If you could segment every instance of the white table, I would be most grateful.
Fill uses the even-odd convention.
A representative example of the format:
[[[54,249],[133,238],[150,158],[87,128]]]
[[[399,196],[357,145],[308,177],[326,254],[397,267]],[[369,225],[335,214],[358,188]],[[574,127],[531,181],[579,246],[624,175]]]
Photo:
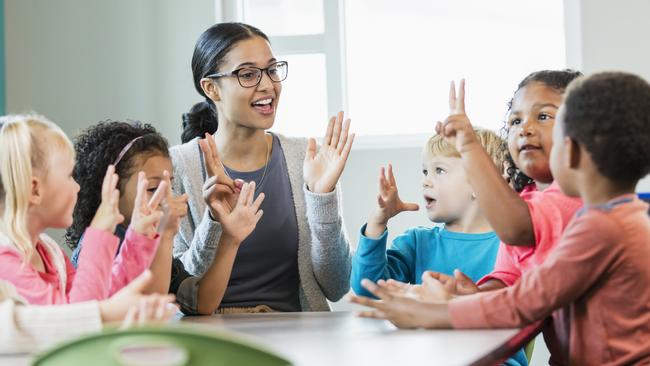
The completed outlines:
[[[438,366],[455,365],[468,365],[489,354],[503,345],[518,333],[517,329],[497,330],[399,330],[387,321],[360,318],[351,312],[317,312],[313,313],[277,313],[222,315],[187,317],[181,317],[180,321],[186,325],[222,330],[229,330],[244,336],[289,359],[297,366],[332,366],[361,365],[381,366],[434,365]],[[31,360],[30,355],[18,355],[14,356],[0,356],[0,366],[9,365],[15,366],[28,365]]]
[[[515,329],[499,330],[399,330],[386,321],[358,318],[351,312],[318,312],[316,313],[281,313],[218,315],[206,317],[185,317],[180,321],[209,327],[213,329],[228,329],[248,336],[262,345],[284,356],[299,366],[386,365],[396,366],[415,365],[468,365],[502,346],[519,331]]]

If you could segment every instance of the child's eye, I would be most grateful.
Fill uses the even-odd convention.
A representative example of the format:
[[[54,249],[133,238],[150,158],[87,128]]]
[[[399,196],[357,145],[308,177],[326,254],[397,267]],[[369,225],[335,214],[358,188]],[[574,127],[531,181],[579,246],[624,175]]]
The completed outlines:
[[[148,188],[147,191],[148,192],[153,194],[156,191],[158,187],[150,187],[152,188]]]
[[[548,120],[554,118],[550,115],[545,113],[541,113],[538,117],[538,119],[543,121]]]
[[[426,176],[428,175],[428,171],[425,169],[423,169],[422,172],[423,175]]]
[[[515,118],[511,120],[510,119],[509,124],[510,126],[519,125],[521,123],[521,119],[517,118]]]
[[[439,174],[444,174],[447,172],[443,169],[441,168],[437,168],[435,169],[436,173],[436,174],[441,175]]]

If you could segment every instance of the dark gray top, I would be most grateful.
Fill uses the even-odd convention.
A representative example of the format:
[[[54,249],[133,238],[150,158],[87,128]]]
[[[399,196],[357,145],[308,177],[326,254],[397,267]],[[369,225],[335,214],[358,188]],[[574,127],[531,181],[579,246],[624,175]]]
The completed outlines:
[[[231,179],[241,179],[247,182],[256,181],[255,198],[263,191],[266,196],[261,206],[264,213],[251,235],[242,242],[235,259],[229,283],[220,307],[241,307],[265,305],[279,311],[301,311],[299,294],[298,251],[298,228],[290,181],[283,151],[277,136],[273,135],[272,151],[263,180],[264,168],[251,172],[240,172],[224,167]]]

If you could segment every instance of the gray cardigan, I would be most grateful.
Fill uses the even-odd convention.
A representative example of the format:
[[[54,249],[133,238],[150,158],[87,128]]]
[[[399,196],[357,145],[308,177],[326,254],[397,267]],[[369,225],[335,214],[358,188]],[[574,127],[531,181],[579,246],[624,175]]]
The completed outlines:
[[[343,225],[340,186],[330,193],[318,194],[308,191],[303,178],[303,163],[306,151],[306,138],[291,138],[278,135],[279,140],[285,156],[297,218],[299,242],[298,259],[300,282],[300,302],[303,311],[330,311],[326,298],[335,302],[348,292],[351,269],[351,258],[349,241]],[[207,269],[213,260],[221,233],[221,225],[210,218],[207,207],[202,196],[203,179],[198,137],[191,141],[181,145],[173,146],[170,150],[174,171],[173,190],[175,194],[189,193],[188,214],[181,222],[180,230],[174,241],[174,257],[180,258],[189,274],[201,276]]]

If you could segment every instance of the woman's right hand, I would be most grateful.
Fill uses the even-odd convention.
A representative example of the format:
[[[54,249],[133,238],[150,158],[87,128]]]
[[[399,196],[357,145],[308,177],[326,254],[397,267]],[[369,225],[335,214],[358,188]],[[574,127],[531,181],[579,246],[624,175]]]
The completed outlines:
[[[200,139],[198,143],[204,156],[205,165],[208,178],[203,185],[203,198],[209,209],[213,219],[217,219],[216,204],[220,203],[230,210],[234,207],[237,201],[239,193],[241,190],[243,182],[239,180],[233,180],[226,174],[219,156],[216,144],[212,135],[206,132],[205,139]]]
[[[223,232],[223,236],[231,239],[236,243],[241,243],[255,228],[263,214],[263,212],[260,207],[264,199],[264,193],[260,193],[256,199],[254,199],[255,187],[255,181],[248,183],[244,183],[235,206],[231,209],[219,202],[215,202],[215,208],[217,212],[217,219],[222,224]]]
[[[115,172],[115,168],[113,165],[109,165],[102,183],[101,194],[101,202],[89,226],[95,229],[113,233],[116,226],[124,221],[124,217],[119,211],[119,203],[120,193],[117,187],[116,189],[119,178]]]

